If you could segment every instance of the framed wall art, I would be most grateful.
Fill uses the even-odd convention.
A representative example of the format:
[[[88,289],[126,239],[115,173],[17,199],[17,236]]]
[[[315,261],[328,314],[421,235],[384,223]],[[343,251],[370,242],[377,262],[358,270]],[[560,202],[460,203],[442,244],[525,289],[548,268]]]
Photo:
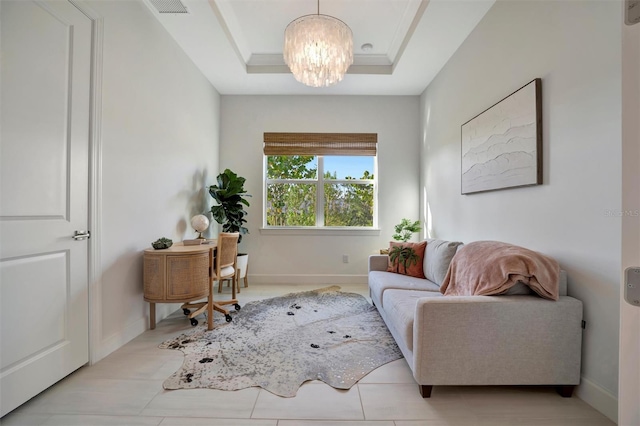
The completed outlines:
[[[517,187],[542,184],[542,120],[541,79],[537,78],[527,84],[465,123],[461,127],[461,194],[467,194]]]

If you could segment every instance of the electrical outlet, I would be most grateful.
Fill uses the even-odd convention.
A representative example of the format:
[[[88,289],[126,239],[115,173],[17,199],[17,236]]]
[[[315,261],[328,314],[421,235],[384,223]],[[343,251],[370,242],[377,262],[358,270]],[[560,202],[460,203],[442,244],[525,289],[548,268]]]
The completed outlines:
[[[344,264],[349,263],[349,255],[345,254],[343,254],[342,258]]]

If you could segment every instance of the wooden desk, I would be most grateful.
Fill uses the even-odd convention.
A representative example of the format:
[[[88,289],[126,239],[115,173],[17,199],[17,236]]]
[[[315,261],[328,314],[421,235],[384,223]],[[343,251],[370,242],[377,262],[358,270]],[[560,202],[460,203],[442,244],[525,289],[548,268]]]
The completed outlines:
[[[186,246],[181,242],[173,244],[170,248],[157,250],[150,248],[144,250],[144,266],[143,270],[144,292],[144,300],[150,303],[150,329],[155,329],[156,321],[155,303],[181,303],[190,302],[207,297],[211,302],[211,278],[213,271],[214,250],[216,246],[216,240],[208,240],[209,244]]]

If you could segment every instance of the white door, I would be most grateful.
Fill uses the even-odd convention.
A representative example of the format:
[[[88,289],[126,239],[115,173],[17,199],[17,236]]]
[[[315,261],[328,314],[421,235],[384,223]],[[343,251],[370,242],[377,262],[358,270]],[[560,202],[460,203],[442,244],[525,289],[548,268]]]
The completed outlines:
[[[1,0],[0,5],[1,74],[0,171],[0,393],[1,416],[7,413],[88,362],[88,242],[72,238],[76,230],[86,230],[88,223],[88,155],[91,41],[91,21],[68,1]]]
[[[640,267],[640,22],[633,25],[623,25],[622,32],[622,138],[622,208],[624,212],[622,219],[622,269],[633,266]],[[629,304],[621,297],[619,384],[618,425],[640,425],[640,307]],[[624,297],[624,286],[621,292]],[[633,3],[627,2],[625,7]],[[636,12],[636,19],[640,18]]]

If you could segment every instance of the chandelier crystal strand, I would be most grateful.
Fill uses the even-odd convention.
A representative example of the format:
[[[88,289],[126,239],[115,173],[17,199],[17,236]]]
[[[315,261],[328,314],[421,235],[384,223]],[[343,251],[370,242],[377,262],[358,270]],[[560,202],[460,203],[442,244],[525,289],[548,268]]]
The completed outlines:
[[[297,81],[312,87],[328,87],[341,81],[353,61],[353,37],[351,29],[339,19],[326,15],[318,14],[303,16],[291,22],[285,30],[284,59]]]

